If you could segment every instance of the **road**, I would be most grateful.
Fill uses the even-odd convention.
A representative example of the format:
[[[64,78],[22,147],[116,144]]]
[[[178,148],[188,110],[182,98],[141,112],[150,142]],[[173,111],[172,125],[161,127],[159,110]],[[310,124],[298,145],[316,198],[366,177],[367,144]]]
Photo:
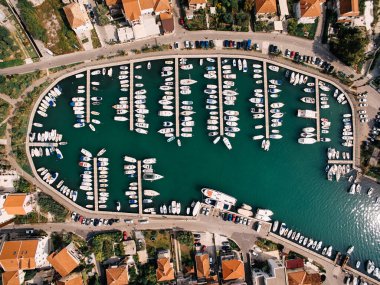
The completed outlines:
[[[15,74],[26,73],[37,70],[42,70],[59,66],[98,59],[102,57],[106,57],[117,53],[122,50],[130,53],[131,50],[138,49],[146,45],[165,44],[171,44],[176,41],[181,43],[185,40],[190,40],[192,41],[205,39],[222,40],[224,39],[239,40],[251,38],[253,42],[262,46],[264,42],[276,44],[282,50],[288,49],[298,51],[302,54],[307,55],[315,55],[331,62],[340,70],[348,74],[352,73],[351,69],[340,62],[324,47],[320,43],[297,37],[287,35],[270,33],[259,33],[227,32],[219,31],[217,32],[209,30],[205,31],[192,31],[192,32],[181,30],[173,34],[159,37],[136,41],[129,43],[119,44],[96,49],[88,51],[84,51],[51,57],[43,58],[38,62],[20,66],[13,67],[1,70],[0,74]]]

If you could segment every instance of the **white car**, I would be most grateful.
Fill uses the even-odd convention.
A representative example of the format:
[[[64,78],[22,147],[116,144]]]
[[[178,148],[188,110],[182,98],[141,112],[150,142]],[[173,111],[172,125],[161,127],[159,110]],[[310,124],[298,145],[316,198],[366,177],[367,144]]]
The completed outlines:
[[[366,110],[359,110],[358,113],[361,114],[366,114]]]
[[[141,224],[148,224],[149,222],[149,220],[147,219],[141,219],[137,221]]]
[[[369,105],[366,103],[361,103],[360,102],[359,107],[366,107]]]
[[[124,219],[124,222],[128,224],[133,224],[133,219]]]
[[[188,49],[190,48],[190,42],[189,41],[185,41],[184,44],[185,44],[185,48]]]
[[[360,119],[360,122],[363,123],[368,123],[369,122],[368,118],[366,119]]]
[[[365,98],[361,98],[357,101],[362,102],[367,102],[367,99]]]
[[[365,114],[361,114],[360,116],[359,114],[359,118],[363,119],[369,117]]]

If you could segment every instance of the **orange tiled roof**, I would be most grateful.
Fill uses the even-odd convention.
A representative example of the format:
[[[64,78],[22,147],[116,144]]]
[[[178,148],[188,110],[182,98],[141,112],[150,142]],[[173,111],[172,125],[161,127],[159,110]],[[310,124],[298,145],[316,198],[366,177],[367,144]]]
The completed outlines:
[[[210,274],[210,270],[209,255],[207,254],[204,254],[200,255],[196,255],[195,258],[197,274],[197,278],[209,278]]]
[[[223,280],[225,280],[244,279],[245,274],[244,265],[242,261],[234,259],[230,260],[223,260],[222,263],[222,268]]]
[[[359,4],[358,0],[339,0],[340,6],[340,15],[341,17],[358,16],[359,14]]]
[[[86,24],[86,20],[82,12],[78,3],[73,2],[65,6],[63,9],[66,15],[68,21],[72,29],[73,28],[74,29]]]
[[[24,215],[26,214],[25,210],[23,206],[26,198],[28,196],[25,194],[9,194],[6,198],[3,206],[4,210],[9,214],[14,215]]]
[[[20,241],[8,241],[4,242],[0,255],[0,264],[5,271],[13,271],[29,269],[35,269],[36,267],[35,256],[38,244],[38,240],[22,240]]]
[[[85,284],[83,282],[82,276],[79,272],[79,274],[74,274],[67,276],[65,278],[61,278],[58,282],[57,280],[57,285],[81,285]]]
[[[207,0],[189,0],[189,5],[203,4],[207,4]]]
[[[141,15],[141,9],[138,0],[122,0],[122,4],[124,13],[126,18],[131,21],[139,20],[139,19]]]
[[[320,0],[300,0],[300,3],[301,17],[312,17],[310,18],[318,17],[321,15]]]
[[[170,260],[167,258],[161,258],[157,260],[158,267],[156,271],[156,277],[158,282],[160,282],[174,280],[174,270],[170,263]]]
[[[106,271],[106,273],[107,285],[127,285],[128,283],[128,268],[125,266],[119,266],[121,267],[113,268],[108,268]]]
[[[120,0],[107,0],[105,1],[107,6],[110,7],[120,3]]]
[[[70,273],[79,265],[79,263],[69,252],[66,248],[64,248],[58,253],[53,253],[47,257],[47,259],[58,273],[63,277],[67,276]]]
[[[303,270],[299,271],[293,272],[288,273],[288,279],[289,285],[320,285],[321,283],[321,279],[319,274],[318,273],[314,274],[309,274]]]
[[[277,9],[276,0],[255,0],[256,12],[257,13],[265,14],[276,13],[277,11]]]
[[[171,11],[169,10],[171,10],[170,4],[168,0],[156,0],[153,7],[155,12]]]
[[[2,275],[2,284],[5,285],[20,285],[19,275],[19,271],[7,271],[9,272],[4,272]]]

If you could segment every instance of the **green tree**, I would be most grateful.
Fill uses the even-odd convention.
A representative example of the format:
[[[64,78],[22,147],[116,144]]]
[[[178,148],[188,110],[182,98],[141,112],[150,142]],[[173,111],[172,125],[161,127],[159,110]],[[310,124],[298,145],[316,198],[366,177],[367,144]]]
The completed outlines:
[[[255,2],[254,0],[246,0],[244,1],[243,10],[248,13],[252,12]]]
[[[45,42],[47,41],[47,34],[35,9],[32,5],[28,0],[19,0],[17,5],[20,11],[21,17],[24,21],[27,27],[29,32],[31,33],[34,38],[41,40]]]
[[[369,42],[368,35],[359,28],[355,27],[347,27],[339,24],[337,34],[330,42],[330,48],[333,53],[341,60],[346,64],[350,66],[355,66],[364,59],[365,49]]]
[[[233,21],[233,17],[231,13],[228,12],[224,14],[223,17],[224,22],[228,24],[232,24]]]
[[[238,11],[239,7],[238,2],[238,0],[231,0],[231,8],[233,13],[239,12]]]

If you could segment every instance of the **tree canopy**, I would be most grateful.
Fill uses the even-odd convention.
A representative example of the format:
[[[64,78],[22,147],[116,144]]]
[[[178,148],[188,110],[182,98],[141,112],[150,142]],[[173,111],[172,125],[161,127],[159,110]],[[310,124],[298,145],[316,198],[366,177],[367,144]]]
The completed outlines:
[[[347,27],[340,25],[337,32],[336,37],[333,38],[330,43],[330,48],[333,53],[341,60],[346,64],[350,66],[354,66],[358,64],[364,57],[365,49],[369,42],[369,40],[365,32],[363,32],[360,28],[354,27]]]

